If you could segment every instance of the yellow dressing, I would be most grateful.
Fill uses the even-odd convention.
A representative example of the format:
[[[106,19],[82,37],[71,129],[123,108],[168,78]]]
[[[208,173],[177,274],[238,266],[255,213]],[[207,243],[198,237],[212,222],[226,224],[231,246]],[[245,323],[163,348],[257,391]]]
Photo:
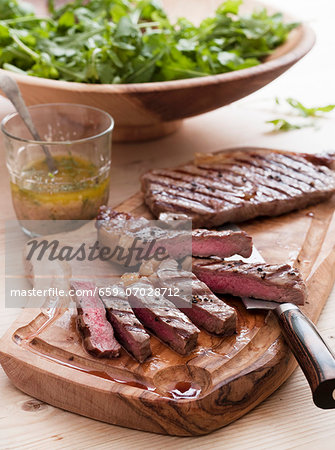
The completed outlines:
[[[84,220],[94,218],[100,206],[108,201],[109,183],[109,172],[108,167],[102,172],[88,160],[75,156],[65,155],[54,157],[59,171],[54,175],[49,173],[45,159],[38,160],[25,167],[17,183],[11,183],[13,202],[18,218],[22,220],[55,220],[60,219],[64,220],[71,219]]]

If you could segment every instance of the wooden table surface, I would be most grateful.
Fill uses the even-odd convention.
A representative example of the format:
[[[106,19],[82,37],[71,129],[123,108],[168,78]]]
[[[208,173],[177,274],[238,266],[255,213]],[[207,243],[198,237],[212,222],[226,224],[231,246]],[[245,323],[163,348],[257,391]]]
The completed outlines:
[[[274,110],[274,97],[294,97],[308,104],[321,104],[335,103],[335,68],[332,54],[335,47],[335,37],[333,21],[335,16],[335,3],[331,0],[294,0],[269,0],[265,2],[290,12],[301,19],[309,21],[316,31],[318,39],[316,46],[304,60],[266,88],[233,105],[187,121],[178,133],[162,140],[139,144],[113,146],[113,167],[110,203],[116,205],[138,190],[140,175],[149,168],[174,165],[189,160],[197,150],[207,152],[234,146],[257,145],[291,150],[318,151],[334,149],[335,113],[318,122],[318,129],[308,128],[287,133],[271,133],[265,121],[279,116]],[[261,449],[316,448],[335,449],[335,411],[318,410],[313,404],[308,386],[300,369],[274,394],[250,413],[238,421],[208,436],[193,438],[169,437],[126,429],[101,423],[60,410],[32,399],[14,388],[0,367],[0,449],[24,448],[35,449],[80,448],[155,449],[190,448]],[[0,187],[0,251],[4,256],[4,233],[5,221],[14,218],[10,197],[8,178],[4,160],[4,149],[1,142]],[[334,289],[317,325],[328,344],[335,350],[335,291]],[[4,333],[20,312],[15,309],[5,308],[4,287],[4,257],[1,258],[0,336]],[[0,118],[13,109],[7,100],[0,98]]]

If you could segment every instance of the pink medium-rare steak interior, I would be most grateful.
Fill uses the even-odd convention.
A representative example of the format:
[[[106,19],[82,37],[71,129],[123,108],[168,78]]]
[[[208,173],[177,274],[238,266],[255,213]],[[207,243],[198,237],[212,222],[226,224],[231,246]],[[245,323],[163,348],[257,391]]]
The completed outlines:
[[[141,322],[148,328],[161,340],[166,343],[172,348],[176,351],[181,354],[187,354],[196,347],[197,340],[197,333],[194,333],[186,338],[186,336],[182,336],[182,333],[177,333],[172,326],[166,326],[166,322],[147,308],[134,308],[135,313]]]
[[[201,229],[197,229],[192,231],[192,255],[202,257],[217,256],[221,258],[224,258],[232,256],[236,254],[246,258],[250,257],[252,250],[252,239],[245,231],[233,231],[229,230],[221,231]]]
[[[121,347],[115,338],[112,326],[107,320],[106,313],[103,303],[97,295],[94,295],[95,285],[89,282],[73,281],[72,287],[78,294],[75,298],[78,312],[77,323],[78,328],[83,337],[84,346],[89,353],[99,357],[115,357],[119,355]],[[87,291],[82,295],[79,293],[84,291]],[[90,291],[92,294],[88,294]]]
[[[135,326],[131,325],[127,327],[118,320],[117,321],[116,315],[110,312],[107,312],[108,318],[112,324],[116,335],[119,341],[128,352],[133,355],[136,360],[140,362],[144,362],[151,354],[150,337],[143,327],[139,327],[137,323]],[[132,327],[132,330],[128,329]]]
[[[167,216],[166,220],[159,219],[160,226],[142,217],[134,217],[127,213],[119,213],[109,208],[102,206],[97,219],[98,239],[101,246],[110,248],[112,250],[119,246],[124,249],[130,248],[135,241],[137,246],[148,249],[150,255],[154,255],[159,248],[164,248],[166,253],[172,258],[179,259],[192,254],[195,256],[204,257],[215,255],[223,258],[238,254],[244,257],[249,257],[252,252],[252,239],[243,231],[234,231],[230,230],[220,231],[201,229],[193,230],[192,234],[181,226],[177,225]],[[139,262],[134,259],[128,266],[135,267]],[[177,224],[182,224],[183,220],[179,220]],[[145,250],[141,253],[145,254],[147,250]]]
[[[201,304],[205,304],[210,301],[207,296],[194,296],[193,302],[197,301],[197,306],[194,302],[190,308],[180,308],[180,310],[186,314],[192,321],[194,323],[211,333],[222,336],[230,336],[236,332],[237,318],[235,312],[228,309],[228,305],[222,301],[222,304],[216,306],[222,307],[218,311],[217,318],[213,319],[213,312],[209,309],[199,307]]]
[[[223,262],[211,261],[207,264],[200,260],[195,259],[193,265],[193,270],[197,277],[207,285],[213,292],[227,294],[242,297],[251,297],[266,300],[270,300],[282,303],[289,302],[300,305],[304,304],[306,293],[306,287],[298,271],[289,265],[248,264],[241,262]]]
[[[193,273],[178,269],[177,263],[172,261],[163,261],[159,267],[156,274],[157,282],[157,286],[168,288],[174,287],[173,292],[167,291],[166,295],[167,299],[175,304],[195,325],[203,328],[207,331],[219,335],[230,335],[236,331],[236,325],[237,319],[235,310],[229,306],[212,293],[205,283],[201,282]]]
[[[101,298],[106,308],[108,319],[112,325],[117,339],[122,345],[134,358],[140,362],[142,362],[151,355],[150,336],[146,331],[134,313],[129,304],[127,296],[123,285],[120,283],[110,287],[110,291],[111,295],[104,295]]]
[[[129,296],[130,303],[136,315],[143,325],[154,333],[159,338],[177,352],[181,354],[187,354],[196,347],[199,330],[188,318],[187,316],[175,307],[173,303],[169,301],[162,295],[153,295],[148,294],[155,286],[146,278],[142,276],[141,280],[132,284],[127,288],[132,290]]]

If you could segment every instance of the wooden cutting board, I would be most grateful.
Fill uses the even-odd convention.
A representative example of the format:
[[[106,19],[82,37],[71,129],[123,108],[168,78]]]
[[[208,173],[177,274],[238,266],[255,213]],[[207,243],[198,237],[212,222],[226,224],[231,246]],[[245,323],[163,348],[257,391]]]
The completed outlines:
[[[224,298],[238,310],[238,334],[228,338],[213,337],[202,330],[199,337],[199,346],[189,355],[184,358],[168,348],[157,339],[152,337],[153,356],[143,364],[138,364],[124,350],[117,360],[103,360],[92,357],[83,350],[80,339],[75,330],[73,310],[61,310],[51,318],[37,310],[27,308],[0,341],[0,361],[6,373],[15,386],[30,395],[55,406],[102,421],[131,428],[159,433],[183,436],[206,434],[237,419],[252,409],[277,389],[290,375],[296,367],[296,363],[284,340],[272,314],[247,312],[239,301]],[[335,199],[319,205],[287,215],[243,224],[242,228],[253,236],[255,245],[266,261],[274,263],[292,263],[301,270],[308,287],[308,300],[302,310],[316,323],[333,285],[335,277]],[[120,206],[120,210],[151,217],[143,202],[142,194],[138,193]],[[93,243],[96,239],[95,228],[90,224],[77,233],[78,239]]]

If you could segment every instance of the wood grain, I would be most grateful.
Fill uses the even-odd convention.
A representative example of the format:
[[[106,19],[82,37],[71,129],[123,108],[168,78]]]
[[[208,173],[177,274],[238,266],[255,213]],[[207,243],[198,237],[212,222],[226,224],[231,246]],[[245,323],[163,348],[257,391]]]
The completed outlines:
[[[18,388],[31,395],[53,405],[106,422],[158,433],[177,435],[199,435],[208,433],[237,419],[257,405],[281,385],[296,367],[296,363],[281,335],[280,330],[273,316],[248,312],[239,304],[235,302],[239,320],[238,335],[224,340],[201,331],[198,348],[188,357],[179,356],[153,337],[153,357],[141,366],[124,352],[120,359],[112,361],[100,361],[86,354],[74,329],[71,311],[53,321],[37,333],[47,318],[33,311],[26,311],[7,333],[1,342],[0,360],[5,372]],[[308,287],[308,299],[304,312],[313,320],[317,319],[328,296],[335,278],[334,225],[334,200],[306,210],[275,218],[250,222],[242,228],[252,234],[257,247],[266,261],[277,262],[289,261],[301,268]],[[151,217],[143,202],[142,194],[137,194],[121,205],[118,209]],[[185,383],[200,392],[195,398],[173,398],[171,393],[179,382]],[[86,242],[95,242],[95,232],[86,227],[83,232]],[[322,238],[312,246],[310,239],[316,225]],[[285,236],[285,246],[280,243],[280,236]],[[76,238],[81,239],[80,235],[76,231]]]
[[[286,43],[280,47],[263,63],[258,66],[228,73],[197,78],[155,83],[144,83],[116,85],[98,85],[51,80],[12,73],[19,85],[27,105],[61,102],[84,104],[102,109],[110,113],[115,119],[114,141],[138,141],[157,138],[174,132],[179,128],[182,119],[205,113],[229,104],[246,96],[268,84],[301,59],[313,46],[315,39],[313,32],[305,23],[291,32]],[[185,16],[197,22],[213,13],[223,0],[188,0],[187,11],[180,0],[166,0],[164,4],[171,17]],[[244,8],[250,10],[261,4],[254,1],[246,0]]]
[[[74,448],[87,449],[176,449],[190,450],[195,448],[235,450],[248,449],[267,450],[272,447],[278,450],[296,449],[303,450],[321,448],[325,450],[333,450],[335,435],[335,412],[316,409],[312,401],[309,387],[300,369],[296,370],[289,379],[275,393],[242,418],[219,430],[206,436],[182,438],[143,432],[111,425],[71,413],[36,400],[16,389],[0,366],[0,431],[2,448],[21,448],[35,450]],[[280,9],[291,11],[294,16],[311,23],[319,38],[312,52],[291,70],[265,88],[244,101],[186,121],[178,132],[165,139],[134,145],[116,144],[113,149],[113,163],[111,201],[114,206],[138,190],[138,175],[151,168],[181,164],[192,158],[195,151],[211,152],[221,148],[242,145],[257,145],[313,152],[333,148],[335,118],[319,122],[320,131],[308,128],[290,133],[268,133],[270,127],[263,122],[276,117],[271,110],[272,100],[276,95],[285,98],[290,94],[308,105],[329,104],[330,87],[333,83],[335,67],[326,55],[335,43],[335,36],[333,32],[333,19],[335,12],[335,3],[331,0],[324,0],[322,8],[315,8],[314,0],[268,0],[266,5],[273,5]],[[3,194],[0,198],[0,249],[1,255],[0,268],[4,266],[4,221],[14,217],[4,159],[4,152],[0,156],[0,189]],[[318,327],[328,344],[335,350],[335,291],[333,290],[318,321]],[[19,313],[19,309],[5,308],[4,277],[0,287],[2,293],[0,301],[0,334],[5,333]],[[10,106],[5,99],[0,98],[0,116],[10,112]],[[278,239],[285,246],[285,236],[279,234]],[[34,0],[34,4],[40,3],[44,4],[44,0]]]

